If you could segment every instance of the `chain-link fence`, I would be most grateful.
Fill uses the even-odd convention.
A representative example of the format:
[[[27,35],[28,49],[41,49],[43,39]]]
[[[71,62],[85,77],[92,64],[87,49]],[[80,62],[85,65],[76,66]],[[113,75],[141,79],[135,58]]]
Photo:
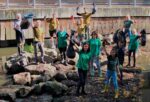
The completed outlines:
[[[133,6],[140,5],[150,5],[150,0],[0,0],[0,6],[3,7],[21,6],[23,7],[23,6],[27,7],[25,6],[30,6],[35,7],[40,5],[41,6],[56,6],[60,7],[68,5],[89,5],[93,3],[94,2],[98,5],[109,5],[107,6],[116,5],[135,5]]]

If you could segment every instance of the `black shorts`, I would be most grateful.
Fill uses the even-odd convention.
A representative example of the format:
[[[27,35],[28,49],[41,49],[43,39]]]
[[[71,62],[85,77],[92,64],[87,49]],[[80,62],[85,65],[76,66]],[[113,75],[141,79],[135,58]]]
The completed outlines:
[[[53,30],[49,30],[50,37],[54,37],[54,33],[56,36],[56,31],[58,30],[55,29]]]
[[[58,48],[60,52],[61,53],[66,52],[67,47],[62,47],[64,48]]]
[[[19,44],[25,41],[25,38],[22,32],[18,30],[15,30],[16,34],[16,40],[18,44]]]

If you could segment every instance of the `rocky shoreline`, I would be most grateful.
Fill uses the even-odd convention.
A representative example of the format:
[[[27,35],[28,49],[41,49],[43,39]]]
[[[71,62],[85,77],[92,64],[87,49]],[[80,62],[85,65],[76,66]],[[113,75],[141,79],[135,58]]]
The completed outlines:
[[[47,64],[43,64],[35,65],[33,62],[33,54],[28,53],[24,53],[24,55],[20,57],[15,54],[9,57],[6,62],[5,65],[6,71],[7,77],[8,75],[9,82],[2,86],[0,86],[0,102],[117,102],[142,102],[141,94],[141,89],[143,85],[142,73],[141,70],[137,69],[124,69],[125,75],[124,82],[124,86],[119,86],[120,90],[120,94],[118,99],[116,101],[113,97],[114,95],[113,91],[113,87],[112,89],[111,87],[108,94],[101,93],[101,92],[104,87],[105,75],[106,67],[105,63],[102,67],[103,71],[103,77],[99,78],[97,75],[93,78],[92,78],[88,75],[87,83],[86,88],[88,95],[77,97],[76,95],[75,97],[76,87],[78,80],[78,75],[75,67],[75,63],[78,58],[77,57],[74,59],[69,61],[69,65],[67,66],[61,64],[59,59],[59,55],[57,55],[56,51],[51,49],[46,49],[45,57]]]

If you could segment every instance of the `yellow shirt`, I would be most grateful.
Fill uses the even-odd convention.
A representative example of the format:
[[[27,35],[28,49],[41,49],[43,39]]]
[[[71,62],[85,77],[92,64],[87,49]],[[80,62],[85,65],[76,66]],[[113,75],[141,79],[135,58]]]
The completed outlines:
[[[84,24],[87,25],[89,25],[90,24],[91,16],[93,14],[89,13],[84,13],[80,15],[82,16],[84,20]]]
[[[79,24],[77,28],[78,35],[79,34],[84,34],[85,32],[85,25],[83,24]]]
[[[58,24],[58,23],[57,19],[51,19],[49,22],[49,29],[51,30],[55,30],[57,28]]]
[[[34,36],[34,41],[37,41],[44,42],[44,30],[41,28],[35,27],[33,28]]]

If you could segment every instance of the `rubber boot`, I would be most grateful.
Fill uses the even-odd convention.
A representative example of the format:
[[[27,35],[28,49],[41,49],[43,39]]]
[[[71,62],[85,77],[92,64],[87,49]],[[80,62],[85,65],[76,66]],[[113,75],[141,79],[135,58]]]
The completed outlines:
[[[105,85],[104,90],[102,90],[102,93],[108,92],[108,85]]]
[[[115,92],[115,97],[113,98],[117,99],[119,95],[119,91],[117,89]]]

